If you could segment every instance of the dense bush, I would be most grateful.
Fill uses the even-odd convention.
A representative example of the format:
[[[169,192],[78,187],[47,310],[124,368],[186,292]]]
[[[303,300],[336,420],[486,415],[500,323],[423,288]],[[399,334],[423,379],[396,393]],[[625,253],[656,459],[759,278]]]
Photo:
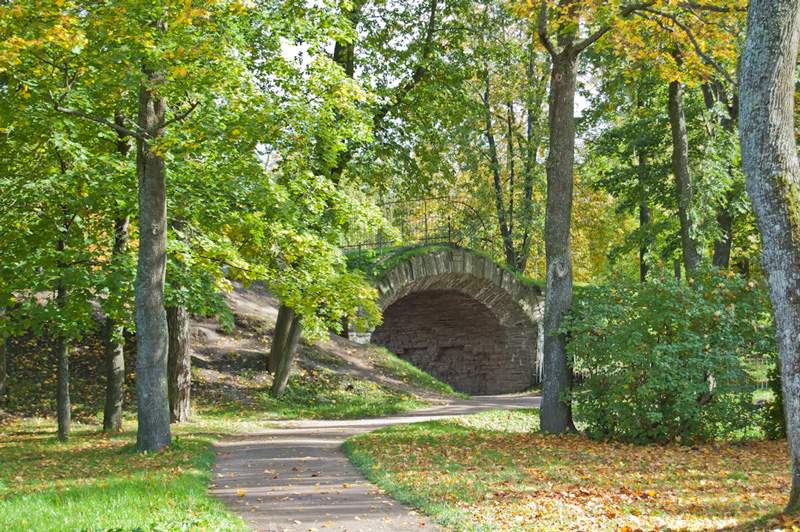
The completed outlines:
[[[665,272],[655,274],[650,281],[642,284],[619,278],[604,286],[588,287],[582,291],[564,328],[569,338],[568,348],[576,371],[586,378],[572,393],[577,418],[587,424],[587,433],[593,438],[610,438],[632,442],[690,442],[737,435],[754,425],[756,419],[752,402],[753,380],[748,370],[754,361],[773,360],[774,347],[768,299],[764,287],[736,275],[703,270],[689,283],[676,280]]]

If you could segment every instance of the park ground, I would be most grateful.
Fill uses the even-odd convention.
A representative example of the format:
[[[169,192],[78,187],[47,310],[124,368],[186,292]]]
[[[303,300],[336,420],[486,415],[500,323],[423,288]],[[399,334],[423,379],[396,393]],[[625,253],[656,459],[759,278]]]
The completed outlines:
[[[236,326],[229,332],[213,321],[194,322],[194,421],[175,426],[173,444],[161,452],[139,455],[135,450],[135,421],[130,410],[122,433],[104,436],[98,428],[103,384],[97,378],[102,356],[96,338],[87,337],[73,357],[73,399],[76,422],[70,442],[55,439],[51,401],[53,384],[39,368],[51,367],[46,343],[21,340],[14,349],[9,411],[0,424],[0,530],[84,530],[109,529],[190,530],[246,529],[246,521],[210,493],[215,442],[233,435],[279,429],[291,419],[364,419],[407,412],[460,399],[451,389],[378,348],[359,346],[336,337],[303,349],[286,397],[277,402],[266,394],[271,379],[263,368],[274,324],[275,301],[256,288],[237,290],[232,297]],[[789,487],[786,443],[754,440],[687,446],[636,446],[592,441],[580,435],[556,437],[537,434],[537,410],[501,411],[385,428],[349,439],[343,450],[382,493],[400,500],[443,525],[460,530],[509,530],[794,529],[796,522],[779,514]]]

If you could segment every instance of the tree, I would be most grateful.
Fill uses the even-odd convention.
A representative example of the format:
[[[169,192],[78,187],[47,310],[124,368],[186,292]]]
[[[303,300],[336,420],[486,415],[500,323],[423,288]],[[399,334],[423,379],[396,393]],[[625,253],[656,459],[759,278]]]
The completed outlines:
[[[189,420],[190,414],[191,368],[191,353],[189,343],[189,325],[186,307],[180,306],[170,306],[166,309],[169,334],[168,366],[168,386],[170,417],[170,422],[184,422]]]
[[[797,292],[800,282],[800,172],[794,126],[796,66],[800,36],[800,3],[796,0],[751,0],[748,13],[747,36],[741,61],[740,79],[741,145],[747,192],[751,200],[763,241],[762,267],[767,275],[775,319],[788,438],[791,452],[792,487],[786,509],[787,513],[800,511],[800,306],[797,300]]]

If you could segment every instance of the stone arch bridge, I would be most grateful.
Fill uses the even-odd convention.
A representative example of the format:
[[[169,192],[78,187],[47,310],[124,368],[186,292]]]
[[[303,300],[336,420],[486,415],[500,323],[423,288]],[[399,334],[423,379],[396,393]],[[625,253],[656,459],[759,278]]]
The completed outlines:
[[[411,363],[450,384],[457,390],[472,394],[494,394],[524,391],[541,379],[541,363],[543,296],[540,288],[523,282],[489,258],[470,250],[456,247],[443,249],[439,248],[421,249],[383,258],[384,263],[392,265],[382,269],[375,280],[384,322],[371,333],[371,342],[384,346]]]

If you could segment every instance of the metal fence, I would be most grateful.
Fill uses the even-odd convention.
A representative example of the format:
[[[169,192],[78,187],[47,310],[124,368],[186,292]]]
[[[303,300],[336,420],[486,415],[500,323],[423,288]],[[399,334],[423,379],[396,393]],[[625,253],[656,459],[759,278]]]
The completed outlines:
[[[341,249],[348,251],[399,246],[446,244],[462,246],[475,245],[476,242],[491,246],[494,240],[490,225],[484,220],[476,206],[460,199],[449,197],[428,197],[419,199],[387,202],[380,205],[384,217],[388,224],[389,230],[371,229],[350,232],[346,236]]]

